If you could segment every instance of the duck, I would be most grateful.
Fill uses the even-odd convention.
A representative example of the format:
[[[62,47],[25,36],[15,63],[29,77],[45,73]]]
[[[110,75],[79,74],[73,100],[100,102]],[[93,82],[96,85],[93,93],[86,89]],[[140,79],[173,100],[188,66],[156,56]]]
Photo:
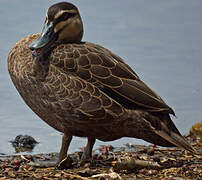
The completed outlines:
[[[109,50],[97,44],[82,41],[83,33],[83,23],[78,8],[70,2],[59,2],[48,8],[45,19],[44,25],[41,33],[30,35],[18,41],[10,51],[8,57],[8,70],[13,83],[19,93],[25,102],[42,120],[55,129],[63,134],[62,141],[58,162],[61,162],[67,155],[68,149],[73,136],[84,137],[88,139],[86,147],[80,160],[84,161],[92,158],[92,151],[96,140],[107,141],[111,141],[126,137],[142,139],[150,143],[166,147],[179,147],[194,154],[196,151],[186,140],[181,134],[171,119],[171,115],[175,115],[173,109],[167,105],[163,99],[152,89],[148,85],[144,83],[128,64],[120,57]]]

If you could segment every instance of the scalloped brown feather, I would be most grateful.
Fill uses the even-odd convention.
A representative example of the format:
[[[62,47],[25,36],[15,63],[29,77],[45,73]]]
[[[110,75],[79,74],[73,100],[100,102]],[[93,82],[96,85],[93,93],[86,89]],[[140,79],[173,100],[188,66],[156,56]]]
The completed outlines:
[[[52,64],[66,72],[70,71],[75,73],[79,77],[87,81],[88,82],[93,83],[106,93],[105,89],[109,88],[116,95],[122,98],[122,100],[126,101],[132,106],[126,108],[133,109],[138,106],[152,112],[164,112],[174,114],[174,111],[150,88],[143,82],[139,78],[131,68],[119,57],[115,55],[110,51],[102,47],[95,44],[89,43],[82,43],[80,44],[73,44],[61,45],[56,48],[51,54]],[[64,66],[60,67],[62,63]],[[62,52],[61,54],[58,52]]]

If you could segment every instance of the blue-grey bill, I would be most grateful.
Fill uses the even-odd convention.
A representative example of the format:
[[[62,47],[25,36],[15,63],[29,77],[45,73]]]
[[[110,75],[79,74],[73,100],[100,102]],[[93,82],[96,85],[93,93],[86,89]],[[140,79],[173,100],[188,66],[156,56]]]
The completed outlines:
[[[55,34],[53,28],[53,24],[51,23],[52,24],[47,24],[45,23],[41,34],[39,38],[30,44],[29,48],[31,49],[29,50],[34,50],[39,49],[44,47],[48,44],[54,39],[55,39]]]

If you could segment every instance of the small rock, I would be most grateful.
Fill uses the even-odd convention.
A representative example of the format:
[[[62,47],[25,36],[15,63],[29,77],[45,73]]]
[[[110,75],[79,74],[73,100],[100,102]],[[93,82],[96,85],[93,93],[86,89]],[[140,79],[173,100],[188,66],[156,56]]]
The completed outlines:
[[[15,149],[17,153],[18,152],[32,151],[32,150],[38,142],[32,137],[28,135],[19,135],[17,136],[16,136],[14,141],[10,141]]]

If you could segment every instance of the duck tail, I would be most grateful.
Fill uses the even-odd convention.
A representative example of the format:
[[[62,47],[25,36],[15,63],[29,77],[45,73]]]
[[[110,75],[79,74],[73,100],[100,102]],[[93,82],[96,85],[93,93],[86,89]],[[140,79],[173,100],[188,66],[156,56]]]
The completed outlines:
[[[149,142],[162,146],[171,147],[176,146],[184,149],[192,153],[193,154],[198,154],[198,153],[191,145],[181,134],[178,130],[175,125],[171,119],[169,114],[161,112],[149,112],[137,110],[132,112],[132,115],[135,111],[136,116],[136,120],[137,118],[141,119],[141,124],[143,132],[142,134],[141,130],[139,130],[140,132],[141,138]],[[132,117],[135,118],[135,116]]]
[[[157,116],[158,119],[159,117],[160,123],[160,128],[154,130],[155,133],[161,137],[165,139],[169,142],[176,146],[184,149],[192,153],[193,154],[198,154],[197,152],[191,145],[181,134],[178,130],[175,125],[171,119],[169,114],[162,114]]]
[[[177,132],[170,131],[169,134],[167,133],[163,130],[155,130],[154,132],[158,135],[165,139],[169,142],[176,146],[184,149],[192,153],[193,154],[198,154],[198,153],[184,137],[176,133]]]

